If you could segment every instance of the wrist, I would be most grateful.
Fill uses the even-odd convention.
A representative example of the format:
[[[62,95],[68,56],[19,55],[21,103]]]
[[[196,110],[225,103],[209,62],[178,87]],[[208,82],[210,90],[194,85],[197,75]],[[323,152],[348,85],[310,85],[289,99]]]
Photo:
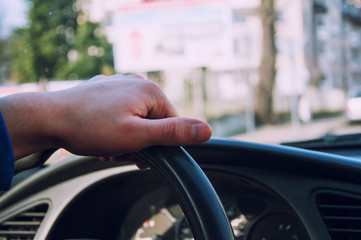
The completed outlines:
[[[57,147],[58,141],[54,133],[55,129],[54,124],[55,115],[52,114],[52,111],[57,110],[49,93],[22,93],[6,97],[0,99],[0,108],[8,131],[14,154],[15,160],[36,152],[51,148]]]

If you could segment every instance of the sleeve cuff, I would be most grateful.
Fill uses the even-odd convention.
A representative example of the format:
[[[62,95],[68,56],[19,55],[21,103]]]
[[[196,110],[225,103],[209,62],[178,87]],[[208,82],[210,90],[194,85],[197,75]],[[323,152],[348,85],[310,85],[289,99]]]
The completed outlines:
[[[14,156],[12,147],[7,129],[3,118],[1,112],[0,113],[0,191],[5,191],[10,189],[12,183],[12,179],[14,174]]]

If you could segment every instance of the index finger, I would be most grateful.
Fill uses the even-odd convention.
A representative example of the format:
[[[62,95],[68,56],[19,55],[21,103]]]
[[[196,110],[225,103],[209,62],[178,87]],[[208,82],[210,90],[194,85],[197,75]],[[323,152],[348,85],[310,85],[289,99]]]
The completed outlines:
[[[148,80],[147,79],[148,83],[145,92],[147,92],[149,98],[147,102],[148,108],[148,113],[146,117],[146,118],[151,119],[157,119],[173,117],[178,117],[179,115],[177,111],[170,101],[164,93],[159,86],[159,85],[152,81]]]

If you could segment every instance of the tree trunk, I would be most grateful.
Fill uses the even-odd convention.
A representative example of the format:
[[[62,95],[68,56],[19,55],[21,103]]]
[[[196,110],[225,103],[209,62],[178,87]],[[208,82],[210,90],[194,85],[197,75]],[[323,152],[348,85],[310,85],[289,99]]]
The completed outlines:
[[[268,123],[272,121],[273,115],[273,91],[275,80],[276,71],[275,68],[276,55],[275,40],[275,36],[274,23],[275,19],[274,0],[262,0],[259,13],[262,24],[263,35],[262,46],[262,53],[261,62],[259,68],[259,80],[258,84],[256,88],[255,111],[257,120],[261,123]]]

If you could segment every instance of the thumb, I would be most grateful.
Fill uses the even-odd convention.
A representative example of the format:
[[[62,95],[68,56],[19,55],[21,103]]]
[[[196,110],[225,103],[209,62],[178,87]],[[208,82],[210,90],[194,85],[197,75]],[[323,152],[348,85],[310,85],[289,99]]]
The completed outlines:
[[[176,117],[172,118],[156,119],[142,119],[142,127],[140,127],[144,129],[143,133],[146,133],[143,139],[149,144],[146,145],[164,145],[169,146],[188,145],[200,143],[204,142],[210,139],[212,134],[212,130],[210,126],[206,123],[202,121],[195,119]]]

